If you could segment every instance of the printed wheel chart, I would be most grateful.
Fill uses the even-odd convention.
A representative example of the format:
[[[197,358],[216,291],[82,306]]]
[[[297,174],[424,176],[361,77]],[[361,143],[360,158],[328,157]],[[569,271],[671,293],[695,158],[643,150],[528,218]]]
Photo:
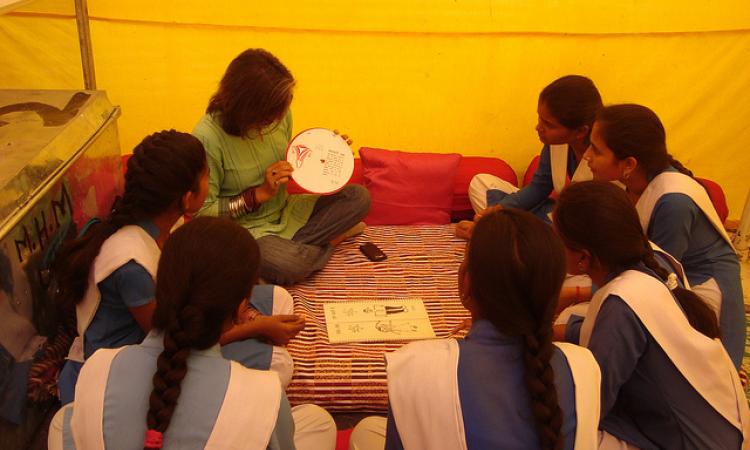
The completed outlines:
[[[303,131],[293,138],[287,149],[287,161],[293,166],[294,170],[292,177],[298,185],[307,191],[317,194],[328,194],[333,193],[343,188],[352,176],[354,168],[354,157],[351,149],[342,137],[325,128],[312,128]]]

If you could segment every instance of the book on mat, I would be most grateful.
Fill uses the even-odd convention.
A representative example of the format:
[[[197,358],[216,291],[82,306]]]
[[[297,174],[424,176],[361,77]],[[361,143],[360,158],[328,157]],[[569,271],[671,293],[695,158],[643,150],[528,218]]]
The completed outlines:
[[[417,298],[335,302],[323,304],[327,330],[330,344],[345,343],[431,339],[436,337],[430,322],[427,311],[422,300]]]

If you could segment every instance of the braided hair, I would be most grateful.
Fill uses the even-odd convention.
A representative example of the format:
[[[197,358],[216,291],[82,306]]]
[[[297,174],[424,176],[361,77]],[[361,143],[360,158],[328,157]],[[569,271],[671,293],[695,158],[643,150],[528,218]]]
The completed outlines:
[[[556,229],[567,247],[573,250],[587,249],[599,263],[611,270],[622,270],[641,261],[663,281],[667,282],[670,272],[663,268],[657,261],[651,245],[642,230],[637,211],[623,190],[611,183],[602,181],[586,181],[569,185],[560,195],[553,218]],[[711,338],[720,336],[716,316],[709,306],[694,292],[678,286],[670,290],[679,302],[693,328]]]
[[[563,445],[561,433],[562,419],[550,359],[553,353],[552,334],[552,320],[565,273],[565,259],[562,245],[551,229],[530,213],[521,210],[503,209],[484,216],[476,225],[467,253],[466,270],[470,281],[469,294],[478,307],[480,316],[488,320],[505,335],[521,337],[523,344],[523,356],[525,368],[524,380],[529,393],[541,449],[561,449]]]
[[[250,296],[252,287],[256,284],[260,255],[257,244],[247,230],[228,219],[211,217],[198,217],[176,230],[165,244],[159,264],[156,288],[156,307],[153,317],[153,327],[164,332],[164,349],[157,359],[157,370],[153,377],[153,388],[149,400],[149,407],[146,419],[148,431],[163,433],[168,429],[181,392],[181,383],[187,372],[187,359],[191,351],[206,349],[218,343],[223,329],[228,320],[234,319],[241,303]],[[146,446],[151,449],[161,446]]]
[[[88,284],[88,278],[93,262],[105,241],[120,228],[145,220],[152,219],[172,208],[179,210],[182,197],[188,192],[195,192],[199,190],[200,176],[207,167],[205,151],[199,140],[190,134],[170,130],[155,133],[145,138],[135,149],[127,164],[124,194],[114,200],[109,217],[102,221],[91,225],[83,235],[65,244],[60,255],[56,260],[55,269],[59,285],[58,300],[63,307],[74,305],[83,300]]]
[[[295,81],[291,73],[274,55],[263,49],[246,49],[232,61],[223,76],[217,91],[210,100],[206,112],[216,116],[225,132],[234,136],[246,136],[251,132],[260,132],[266,127],[281,119],[289,108],[292,100]]]
[[[538,102],[545,104],[552,115],[564,126],[569,129],[574,129],[584,126],[588,126],[587,142],[590,135],[597,112],[602,108],[602,100],[599,92],[591,79],[580,75],[566,75],[552,82],[541,91]]]
[[[601,135],[608,148],[610,148],[618,160],[633,157],[644,170],[647,177],[650,180],[671,165],[681,173],[693,177],[693,173],[667,151],[665,130],[663,124],[655,113],[647,107],[635,104],[618,104],[602,108],[597,114],[596,120]]]

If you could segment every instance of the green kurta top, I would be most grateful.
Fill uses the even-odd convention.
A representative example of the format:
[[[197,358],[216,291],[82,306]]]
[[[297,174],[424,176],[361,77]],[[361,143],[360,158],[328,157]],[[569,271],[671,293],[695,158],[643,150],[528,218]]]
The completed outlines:
[[[204,115],[195,127],[193,133],[203,144],[206,151],[209,170],[209,190],[205,203],[197,215],[217,216],[221,214],[220,199],[236,196],[250,187],[261,185],[265,180],[265,169],[274,163],[286,159],[286,151],[288,143],[291,138],[292,122],[291,111],[278,124],[264,130],[261,137],[244,138],[227,134],[214,115]],[[248,229],[255,239],[268,235],[276,235],[290,240],[310,217],[318,195],[289,195],[286,191],[286,185],[281,185],[275,197],[264,203],[255,212],[236,219],[238,223]]]

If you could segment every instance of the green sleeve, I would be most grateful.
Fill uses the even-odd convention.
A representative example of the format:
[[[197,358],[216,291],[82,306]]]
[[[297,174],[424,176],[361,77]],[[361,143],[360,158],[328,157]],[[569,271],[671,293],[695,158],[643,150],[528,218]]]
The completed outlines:
[[[202,143],[206,152],[209,175],[208,194],[202,208],[199,210],[198,215],[211,216],[218,216],[220,211],[219,204],[219,194],[223,181],[224,173],[224,169],[221,145],[221,140],[213,131],[208,123],[208,117],[204,116],[192,132]]]

